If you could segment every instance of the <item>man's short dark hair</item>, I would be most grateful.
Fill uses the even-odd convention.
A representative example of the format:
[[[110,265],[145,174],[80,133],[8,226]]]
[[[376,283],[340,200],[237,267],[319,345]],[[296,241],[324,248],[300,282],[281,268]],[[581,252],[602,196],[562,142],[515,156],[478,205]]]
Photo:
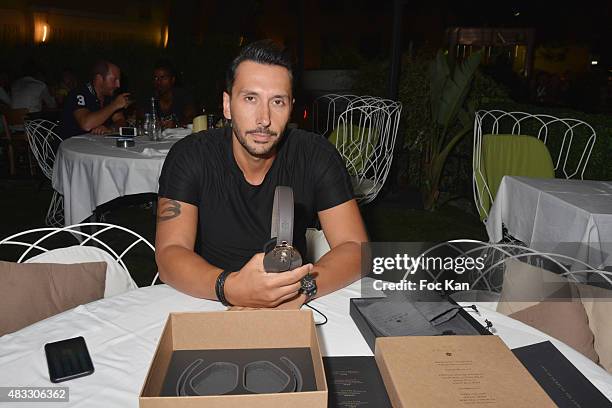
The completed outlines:
[[[292,83],[293,81],[292,65],[287,49],[281,46],[272,40],[268,39],[254,42],[242,48],[239,54],[231,63],[226,74],[226,90],[230,95],[235,78],[237,68],[239,64],[245,61],[252,61],[260,64],[275,65],[281,66],[287,69]]]
[[[110,65],[116,65],[111,62],[106,60],[100,59],[95,62],[92,67],[91,72],[91,79],[94,80],[97,74],[101,75],[103,79],[104,78],[106,77],[110,70]]]
[[[165,70],[171,76],[176,78],[176,71],[171,61],[167,59],[160,59],[158,60],[157,60],[154,66],[154,70],[161,69]]]

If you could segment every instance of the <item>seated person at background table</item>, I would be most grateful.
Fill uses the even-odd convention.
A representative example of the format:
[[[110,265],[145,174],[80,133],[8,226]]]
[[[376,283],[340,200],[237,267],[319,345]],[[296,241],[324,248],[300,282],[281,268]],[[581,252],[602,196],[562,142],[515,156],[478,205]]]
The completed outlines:
[[[54,96],[59,107],[63,107],[65,98],[67,97],[70,92],[78,86],[78,80],[76,76],[73,71],[69,68],[65,68],[62,72],[61,79],[59,83],[54,90]]]
[[[45,109],[52,109],[56,108],[56,104],[55,100],[51,95],[47,84],[43,81],[44,75],[44,69],[36,61],[29,59],[23,64],[22,69],[23,77],[16,80],[11,84],[11,109],[28,109],[29,112],[39,112]]]
[[[155,97],[159,100],[159,111],[163,128],[173,128],[179,126],[183,126],[192,122],[195,112],[194,106],[191,98],[185,90],[176,86],[176,73],[172,65],[168,61],[162,60],[156,64],[153,73],[153,84],[155,93]]]
[[[118,66],[108,61],[101,60],[96,62],[92,68],[91,81],[72,90],[65,99],[61,121],[60,136],[63,139],[90,132],[98,135],[112,132],[112,127],[126,126],[126,120],[122,110],[130,104],[129,93],[122,93],[112,99],[113,92],[120,87],[120,70]]]
[[[286,130],[293,105],[291,63],[283,50],[269,40],[254,43],[242,49],[228,69],[226,91],[223,95],[223,109],[225,118],[231,121],[232,126],[189,135],[175,144],[166,158],[160,178],[156,243],[156,258],[161,279],[178,290],[199,298],[218,299],[214,286],[226,276],[221,292],[229,305],[258,308],[298,308],[310,298],[300,291],[301,280],[309,273],[317,280],[317,297],[337,290],[360,278],[360,243],[367,241],[367,235],[345,166],[334,146],[321,136],[298,129]],[[318,217],[331,250],[314,265],[307,264],[290,271],[279,273],[266,273],[263,266],[263,245],[270,240],[271,217],[275,188],[279,185],[291,186],[294,193],[295,210],[294,243],[302,255],[306,254],[305,231]]]

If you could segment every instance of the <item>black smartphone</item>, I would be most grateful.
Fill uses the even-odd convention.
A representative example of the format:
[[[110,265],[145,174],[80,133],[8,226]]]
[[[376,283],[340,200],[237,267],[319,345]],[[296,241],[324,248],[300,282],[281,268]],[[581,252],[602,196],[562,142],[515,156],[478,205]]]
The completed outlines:
[[[81,377],[92,374],[95,370],[83,336],[73,338],[45,344],[45,351],[48,367],[51,382],[56,383]]]

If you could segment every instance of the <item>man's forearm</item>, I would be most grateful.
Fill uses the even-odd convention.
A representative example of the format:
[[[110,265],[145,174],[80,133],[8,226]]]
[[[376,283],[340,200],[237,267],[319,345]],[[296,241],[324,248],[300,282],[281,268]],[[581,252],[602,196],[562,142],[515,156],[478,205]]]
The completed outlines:
[[[180,246],[169,246],[156,253],[157,264],[159,269],[160,277],[163,281],[176,289],[195,297],[217,300],[214,288],[217,277],[222,270],[212,265],[192,251]]]
[[[340,289],[361,278],[361,244],[356,242],[347,242],[338,246],[323,256],[314,266],[313,271],[317,284],[317,298]]]
[[[80,127],[88,132],[95,128],[104,124],[113,114],[116,110],[112,104],[110,104],[99,110],[94,112],[89,112],[85,114],[83,118],[79,122]]]

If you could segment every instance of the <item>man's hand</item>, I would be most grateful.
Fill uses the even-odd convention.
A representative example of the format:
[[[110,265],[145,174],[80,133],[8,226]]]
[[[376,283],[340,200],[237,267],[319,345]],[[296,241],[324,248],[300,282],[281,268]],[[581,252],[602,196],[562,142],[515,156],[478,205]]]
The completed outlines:
[[[91,130],[91,133],[95,135],[102,135],[106,134],[111,133],[112,130],[109,128],[103,125],[96,127]]]
[[[302,278],[312,270],[312,264],[307,264],[290,271],[278,273],[267,273],[263,266],[264,253],[258,253],[251,258],[240,271],[231,274],[227,277],[224,288],[226,298],[232,305],[256,308],[271,308],[276,307],[285,302],[292,301],[302,297],[299,293]]]
[[[112,104],[115,110],[123,109],[127,107],[131,104],[131,100],[129,99],[130,93],[122,93],[117,96],[112,102]]]

